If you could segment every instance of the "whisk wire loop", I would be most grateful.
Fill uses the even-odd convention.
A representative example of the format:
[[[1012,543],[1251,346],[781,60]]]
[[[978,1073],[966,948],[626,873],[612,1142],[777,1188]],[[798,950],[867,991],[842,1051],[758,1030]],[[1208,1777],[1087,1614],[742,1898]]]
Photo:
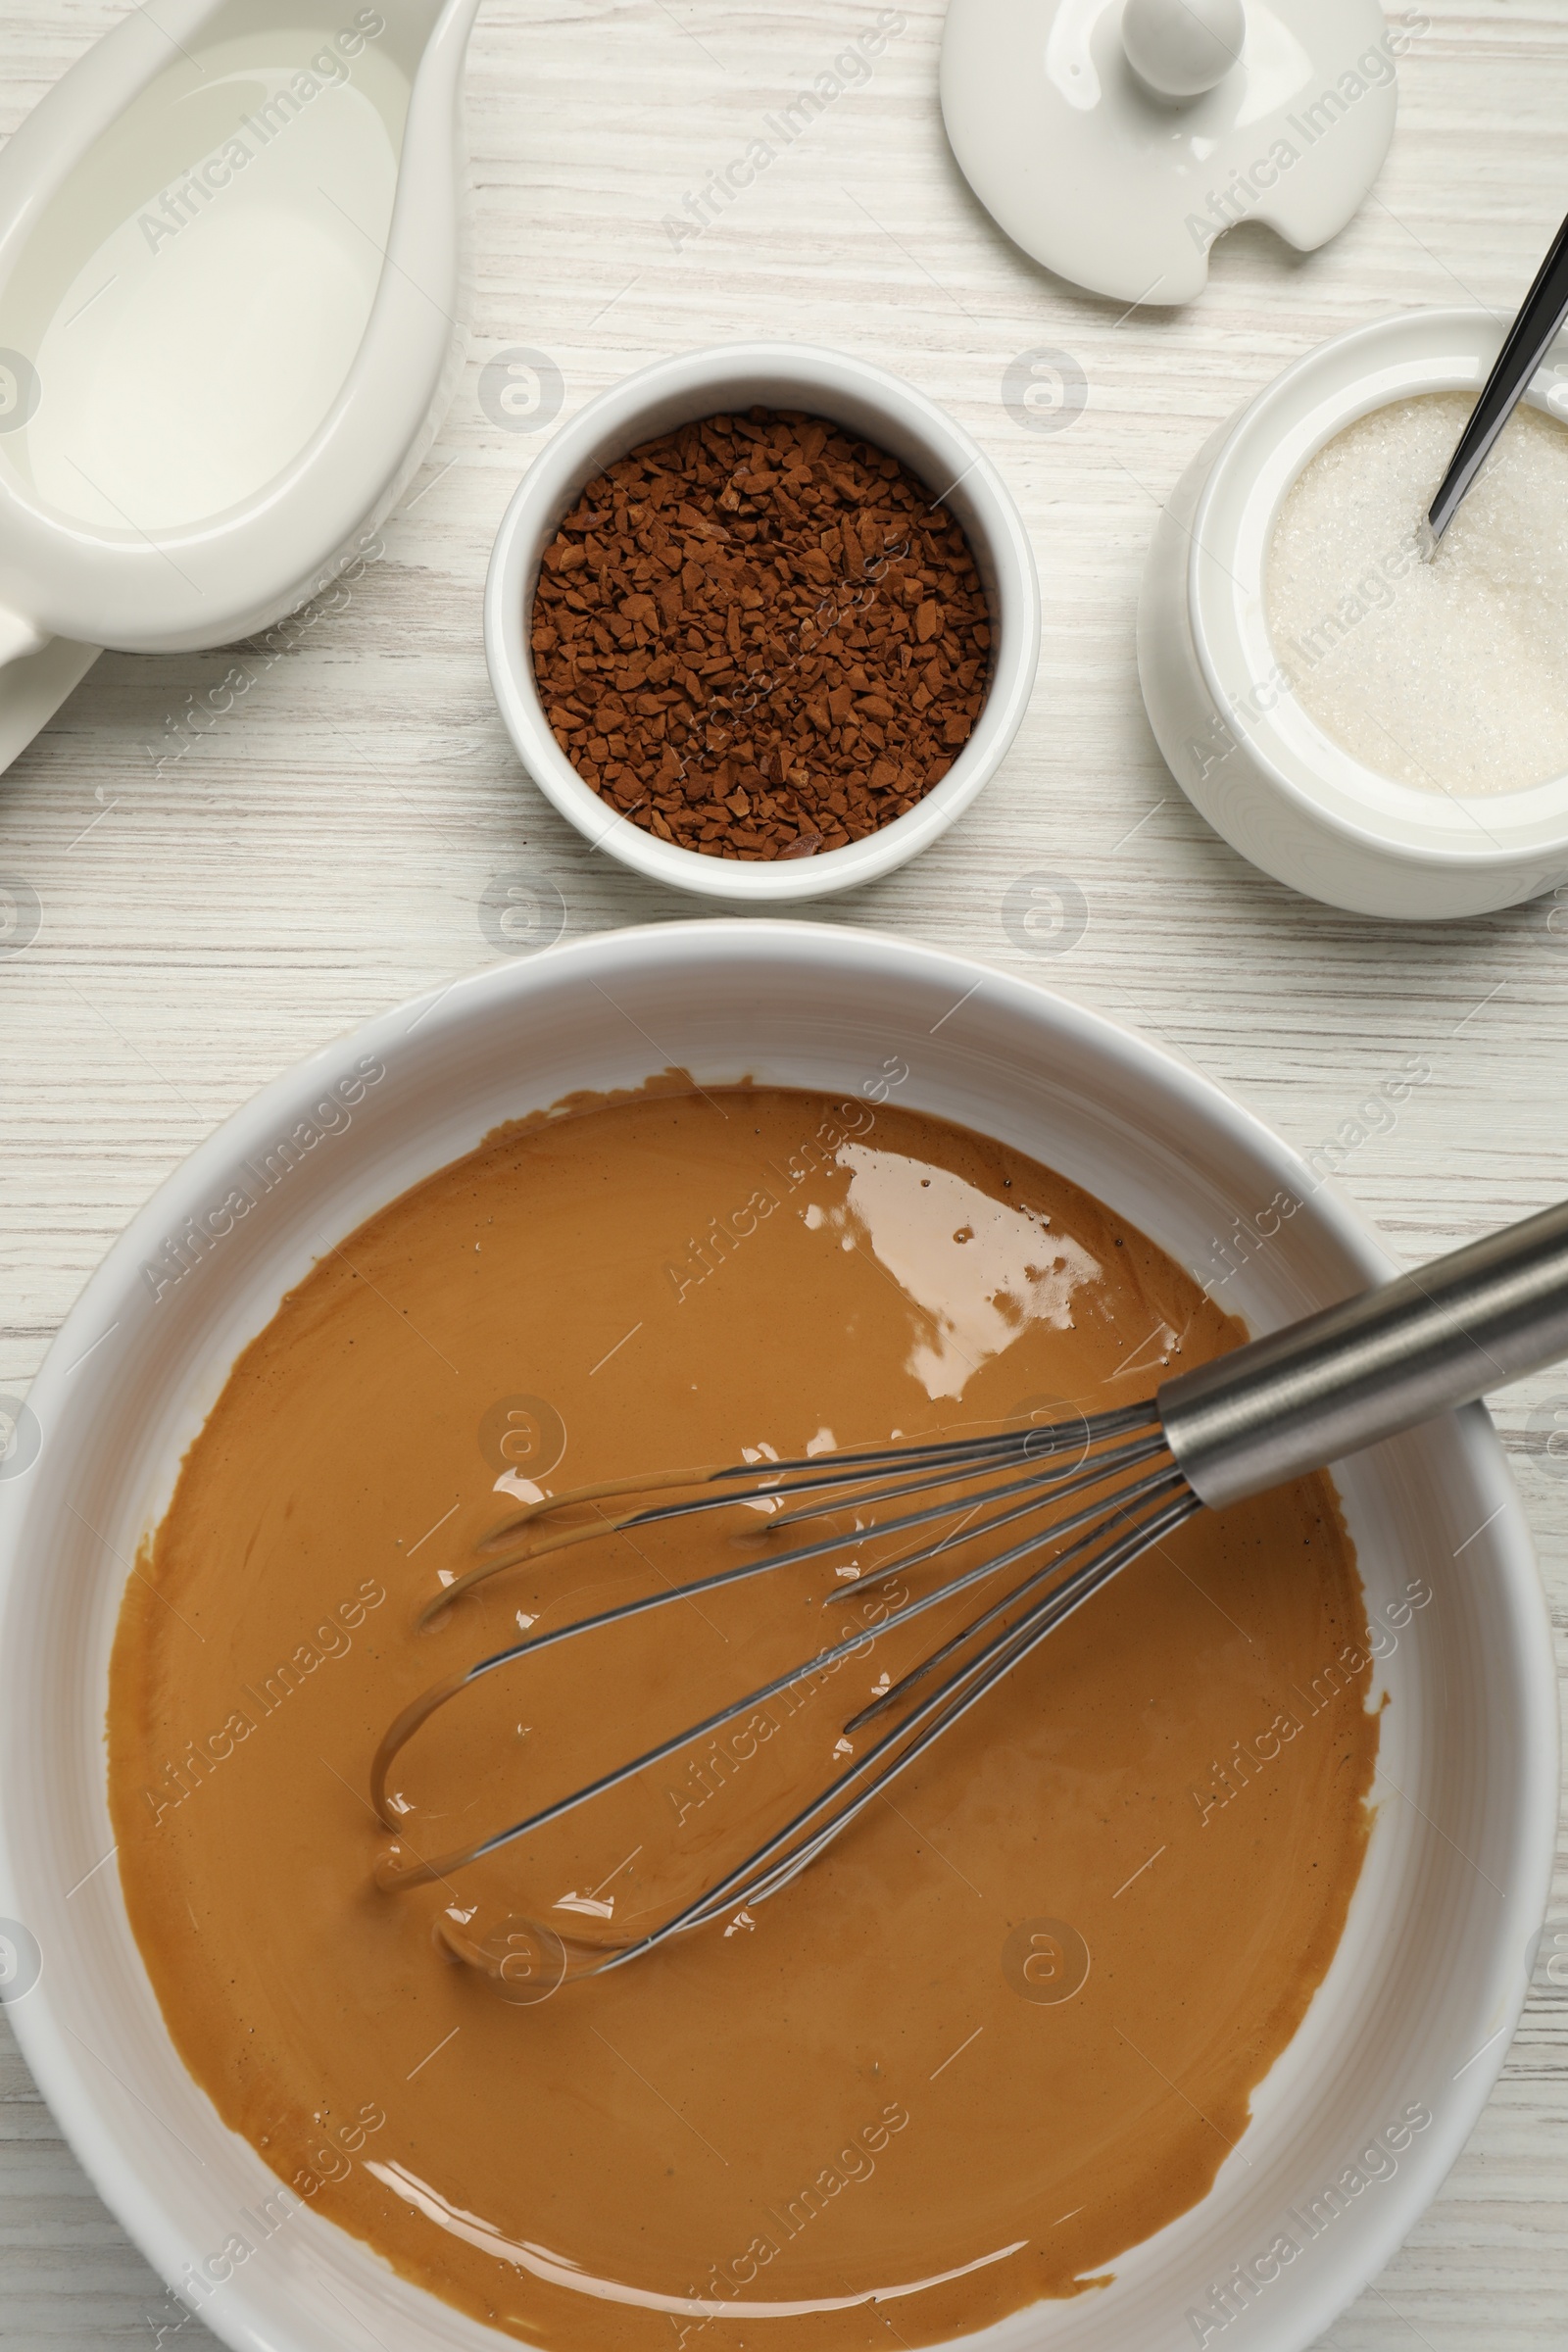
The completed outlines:
[[[847,1536],[838,1532],[784,1552],[771,1552],[710,1576],[649,1593],[514,1644],[475,1663],[459,1682],[470,1682],[528,1653],[684,1599],[848,1548],[856,1542],[900,1534],[950,1515],[957,1505],[950,1500]],[[969,1509],[1021,1493],[1035,1494],[1037,1505],[1095,1486],[1121,1470],[1165,1448],[1162,1437],[1152,1427],[1148,1436],[1069,1471],[1035,1470],[1011,1486],[996,1488],[968,1498]],[[445,1590],[420,1617],[423,1624],[437,1605],[444,1607],[479,1578],[546,1556],[558,1545],[548,1541],[534,1549],[485,1565]],[[570,1541],[620,1533],[658,1519],[684,1515],[672,1508],[572,1531]],[[954,1485],[954,1472],[915,1481],[878,1496],[857,1498],[857,1506]],[[754,1531],[760,1540],[836,1506],[825,1504],[786,1522],[771,1521]],[[873,1573],[867,1583],[929,1555],[917,1552]],[[557,1508],[580,1500],[581,1490],[558,1499]],[[993,1450],[977,1468],[990,1469],[1000,1466]],[[728,1508],[751,1497],[731,1494],[720,1499]],[[715,1507],[707,1500],[691,1509]]]
[[[475,1662],[461,1675],[444,1680],[405,1707],[382,1740],[371,1766],[371,1802],[386,1829],[397,1829],[386,1795],[386,1776],[395,1757],[429,1718],[466,1687],[489,1674],[556,1644],[697,1595],[838,1551],[867,1536],[893,1536],[949,1516],[960,1505],[950,1501],[929,1506],[850,1538],[836,1533],[781,1553],[774,1551],[709,1576],[634,1597],[612,1608],[530,1637]],[[1067,1474],[1053,1473],[1048,1465],[1007,1487],[991,1489],[967,1498],[968,1516],[988,1502],[1025,1492],[1030,1498],[1006,1519],[1017,1517],[1070,1494],[1100,1485],[1122,1468],[1162,1448],[1162,1440],[1153,1430]],[[934,1555],[950,1545],[948,1540],[903,1556],[860,1581],[869,1586]],[[517,1825],[512,1836],[542,1825],[548,1815]],[[632,1522],[622,1521],[583,1533],[614,1533]],[[985,1467],[994,1467],[998,1448],[994,1443],[987,1449]],[[960,1531],[963,1541],[971,1541],[985,1529]],[[688,1738],[703,1736],[711,1726],[695,1726]],[[923,1492],[930,1482],[917,1482],[910,1491]],[[559,1507],[576,1499],[576,1495],[561,1496]],[[492,1573],[508,1563],[496,1561],[485,1573]],[[630,1770],[661,1759],[651,1755]],[[1123,1426],[1125,1415],[1105,1416]],[[1066,1532],[1076,1521],[1061,1524],[1057,1532]],[[587,1794],[605,1792],[597,1783]],[[737,1712],[748,1702],[742,1701],[730,1712]],[[799,1672],[812,1670],[808,1663]],[[747,1499],[730,1495],[725,1500]]]
[[[477,1565],[434,1596],[420,1617],[421,1625],[445,1609],[482,1578],[544,1553],[621,1529],[640,1528],[752,1501],[860,1485],[886,1470],[899,1472],[899,1491],[912,1491],[906,1483],[911,1473],[931,1469],[952,1477],[1017,1460],[1045,1460],[1075,1446],[1082,1460],[1093,1446],[1133,1429],[1158,1426],[1148,1404],[1120,1408],[1071,1424],[1029,1425],[978,1437],[867,1449],[853,1453],[709,1467],[586,1485],[559,1494],[544,1494],[491,1528],[474,1546],[483,1555],[542,1518],[616,1495],[679,1487],[701,1486],[724,1490],[563,1531],[534,1545]]]
[[[925,1699],[905,1721],[891,1730],[776,1834],[688,1906],[646,1935],[605,1954],[592,1973],[604,1973],[653,1949],[675,1935],[708,1923],[727,1911],[765,1900],[801,1872],[907,1767],[1067,1617],[1132,1559],[1175,1530],[1202,1506],[1189,1491],[1170,1501],[1152,1519],[1132,1526],[1116,1545],[1087,1562]],[[792,1848],[788,1844],[853,1785],[891,1757],[890,1763]],[[1040,1577],[1019,1588],[1001,1607],[1011,1606]],[[1055,1560],[1041,1576],[1051,1575],[1064,1563]]]
[[[840,1534],[648,1595],[508,1646],[434,1688],[402,1713],[383,1740],[371,1768],[371,1800],[384,1826],[395,1832],[398,1824],[387,1795],[386,1777],[398,1753],[436,1710],[480,1677],[561,1642],[724,1585],[845,1549],[870,1532],[879,1536],[904,1532],[963,1510],[961,1527],[827,1597],[849,1599],[961,1544],[974,1543],[1075,1493],[1104,1486],[1107,1480],[1164,1450],[1156,1427],[1064,1476],[1042,1473],[969,1496],[933,1505],[848,1538]],[[429,1882],[535,1832],[760,1706],[810,1675],[832,1671],[871,1642],[1082,1528],[1101,1533],[1107,1518],[1125,1518],[1133,1507],[1185,1486],[1167,1453],[1165,1462],[1137,1486],[1095,1500],[896,1610],[874,1626],[858,1630],[551,1804],[463,1849],[405,1867],[389,1856],[377,1869],[378,1882],[387,1888]],[[1015,1592],[943,1646],[926,1665],[934,1665],[1018,1599]],[[1024,1499],[994,1518],[972,1525],[975,1509],[1024,1494]],[[1050,1562],[1019,1593],[1057,1572],[1081,1545]],[[1117,1429],[1136,1426],[1135,1417],[1117,1415]],[[998,1447],[987,1448],[987,1467],[995,1467]]]

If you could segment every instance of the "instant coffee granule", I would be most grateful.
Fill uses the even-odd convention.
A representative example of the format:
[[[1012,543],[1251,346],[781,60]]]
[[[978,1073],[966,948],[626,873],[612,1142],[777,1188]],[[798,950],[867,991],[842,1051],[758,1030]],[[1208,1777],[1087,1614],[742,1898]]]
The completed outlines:
[[[555,734],[578,773],[609,805],[663,839],[707,855],[753,860],[805,857],[862,838],[910,808],[947,773],[980,712],[989,676],[991,632],[984,594],[961,527],[894,456],[802,413],[757,410],[712,416],[642,445],[593,478],[543,556],[531,635],[538,691]]]

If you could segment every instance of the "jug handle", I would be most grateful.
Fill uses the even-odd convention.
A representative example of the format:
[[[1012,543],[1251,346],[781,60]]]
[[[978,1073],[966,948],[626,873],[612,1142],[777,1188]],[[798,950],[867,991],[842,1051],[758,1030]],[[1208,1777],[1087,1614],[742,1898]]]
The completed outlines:
[[[48,635],[24,617],[0,607],[0,771],[6,769],[42,729],[98,658],[101,648]]]

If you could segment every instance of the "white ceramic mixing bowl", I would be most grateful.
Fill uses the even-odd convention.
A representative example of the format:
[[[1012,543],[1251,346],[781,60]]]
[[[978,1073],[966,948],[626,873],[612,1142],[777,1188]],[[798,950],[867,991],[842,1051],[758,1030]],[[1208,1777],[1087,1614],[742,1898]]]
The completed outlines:
[[[504,2340],[415,2287],[302,2203],[265,2240],[258,2217],[281,2187],[249,2145],[225,2130],[174,2052],[131,1935],[113,1862],[103,1739],[108,1656],[128,1567],[236,1353],[329,1242],[499,1123],[577,1090],[632,1086],[668,1061],[711,1086],[746,1077],[878,1100],[904,1063],[897,1100],[995,1135],[1064,1171],[1206,1278],[1221,1243],[1241,1264],[1221,1297],[1263,1330],[1384,1274],[1388,1262],[1349,1210],[1251,1115],[1152,1044],[1040,990],[915,945],[828,926],[729,921],[617,932],[512,962],[379,1018],[276,1081],[203,1145],[143,1210],[90,1282],[40,1371],[0,1477],[0,1913],[34,1938],[42,1973],[11,1983],[13,2021],[37,2080],[101,2192],[168,2281],[185,2280],[207,2326],[244,2352],[330,2352],[370,2339],[406,2352],[482,2352]],[[1549,1627],[1518,1500],[1485,1411],[1476,1407],[1345,1465],[1339,1479],[1386,1655],[1377,1822],[1342,1946],[1297,2037],[1259,2089],[1246,2138],[1198,2208],[1118,2261],[1105,2290],[1021,2313],[977,2338],[993,2352],[1177,2352],[1210,2340],[1289,2352],[1310,2344],[1391,2255],[1445,2178],[1487,2097],[1523,2000],[1547,1891],[1555,1819],[1556,1719]],[[1400,1604],[1413,1578],[1432,1593],[1416,1615]]]

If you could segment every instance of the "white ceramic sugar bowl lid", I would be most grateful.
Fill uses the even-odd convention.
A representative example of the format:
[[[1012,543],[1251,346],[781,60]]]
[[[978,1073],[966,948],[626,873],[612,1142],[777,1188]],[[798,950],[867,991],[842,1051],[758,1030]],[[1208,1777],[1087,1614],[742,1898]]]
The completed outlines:
[[[1396,109],[1396,58],[1409,38],[1373,0],[951,0],[942,49],[941,97],[950,143],[973,190],[1005,232],[1036,259],[1078,285],[1127,303],[1181,304],[1202,291],[1213,240],[1243,218],[1258,218],[1298,250],[1316,249],[1348,222],[1376,176],[1392,137]]]

